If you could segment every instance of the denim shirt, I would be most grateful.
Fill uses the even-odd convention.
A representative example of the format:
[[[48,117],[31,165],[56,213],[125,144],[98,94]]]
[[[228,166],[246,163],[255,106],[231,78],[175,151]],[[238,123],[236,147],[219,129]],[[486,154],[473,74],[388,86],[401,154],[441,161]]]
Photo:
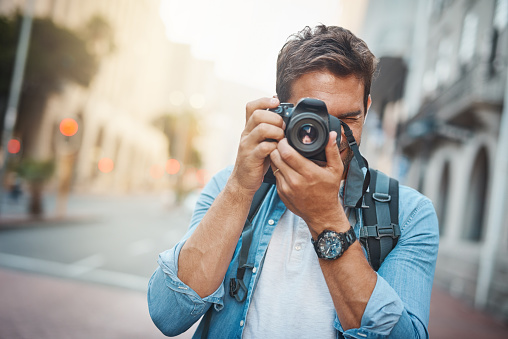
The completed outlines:
[[[334,324],[338,338],[428,338],[428,325],[431,294],[439,241],[437,217],[431,201],[413,189],[400,185],[399,192],[399,223],[401,230],[401,235],[397,244],[387,257],[377,272],[377,282],[362,317],[360,327],[344,331],[337,316]],[[254,233],[248,258],[255,258],[254,269],[246,271],[244,280],[247,284],[247,298],[242,304],[229,295],[229,281],[236,276],[238,256],[242,240],[241,237],[222,284],[209,296],[202,298],[178,278],[178,259],[181,248],[196,228],[216,197],[226,184],[233,168],[229,167],[216,175],[203,190],[196,206],[189,229],[183,239],[172,248],[160,254],[158,262],[159,266],[150,279],[148,290],[148,302],[150,314],[155,324],[165,335],[174,336],[186,331],[213,306],[212,315],[208,334],[210,338],[241,338],[249,308],[258,278],[262,271],[263,259],[273,231],[286,208],[278,196],[275,186],[271,188],[253,221]],[[358,237],[362,225],[361,210],[357,210],[357,221],[354,228]],[[203,321],[196,330],[194,337],[200,339],[203,328]]]

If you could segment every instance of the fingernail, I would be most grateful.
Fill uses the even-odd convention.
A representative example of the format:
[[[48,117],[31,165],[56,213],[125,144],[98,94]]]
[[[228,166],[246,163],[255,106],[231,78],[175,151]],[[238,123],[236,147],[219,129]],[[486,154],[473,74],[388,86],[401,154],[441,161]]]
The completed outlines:
[[[284,120],[283,122],[282,129],[285,130],[286,128],[286,124]]]
[[[278,104],[278,99],[276,98],[272,98],[271,100],[271,104],[274,105]]]

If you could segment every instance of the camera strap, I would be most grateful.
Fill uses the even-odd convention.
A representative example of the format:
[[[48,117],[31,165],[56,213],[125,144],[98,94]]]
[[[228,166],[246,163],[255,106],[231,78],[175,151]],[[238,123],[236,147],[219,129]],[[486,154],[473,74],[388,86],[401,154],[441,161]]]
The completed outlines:
[[[349,146],[353,153],[353,157],[349,165],[346,180],[344,192],[344,206],[352,208],[363,208],[363,197],[365,194],[369,185],[370,179],[370,173],[368,169],[368,164],[365,158],[364,159],[360,152],[352,131],[349,126],[341,121],[342,126]]]
[[[248,261],[249,251],[252,243],[254,228],[252,222],[269,190],[273,185],[269,183],[262,183],[262,184],[255,194],[242,232],[242,241],[238,259],[238,265],[236,278],[231,278],[229,284],[230,289],[229,292],[230,296],[235,298],[238,302],[242,302],[246,299],[248,290],[244,280],[246,269],[253,269],[254,263]],[[243,289],[243,293],[239,292]]]

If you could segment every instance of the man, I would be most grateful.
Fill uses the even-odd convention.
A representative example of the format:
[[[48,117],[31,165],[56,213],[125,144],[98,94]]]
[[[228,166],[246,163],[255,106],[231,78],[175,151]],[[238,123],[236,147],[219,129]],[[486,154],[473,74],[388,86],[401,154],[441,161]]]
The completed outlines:
[[[302,98],[315,98],[325,102],[329,113],[346,123],[352,131],[356,142],[360,144],[363,125],[371,102],[370,87],[377,61],[364,42],[345,29],[321,25],[314,29],[306,28],[289,40],[279,53],[277,65],[277,98],[263,98],[247,104],[246,125],[242,134],[235,165],[217,174],[203,191],[196,207],[188,233],[174,248],[161,254],[158,261],[160,266],[151,278],[148,294],[150,313],[155,324],[165,335],[176,335],[186,330],[206,313],[194,336],[215,338],[270,338],[287,337],[316,338],[415,338],[428,337],[427,329],[431,291],[438,245],[437,219],[431,202],[416,191],[403,186],[399,188],[399,224],[402,232],[399,240],[377,272],[372,269],[359,242],[354,240],[346,251],[331,260],[319,259],[311,240],[325,233],[346,234],[352,228],[358,237],[362,222],[361,218],[350,223],[352,209],[342,207],[343,195],[341,185],[347,185],[348,171],[354,155],[343,132],[340,145],[336,144],[336,131],[331,131],[325,151],[327,162],[323,167],[304,157],[289,145],[284,135],[285,124],[280,116],[267,110],[277,107],[281,101],[295,104]],[[236,276],[244,224],[255,193],[260,186],[270,164],[274,170],[276,184],[267,194],[253,221],[253,235],[249,255],[253,265],[246,271],[246,299],[238,301],[230,295],[229,281]]]

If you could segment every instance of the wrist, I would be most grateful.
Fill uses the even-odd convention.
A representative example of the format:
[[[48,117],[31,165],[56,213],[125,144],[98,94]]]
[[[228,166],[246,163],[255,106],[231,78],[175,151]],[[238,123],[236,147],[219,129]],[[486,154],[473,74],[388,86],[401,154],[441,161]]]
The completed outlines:
[[[251,201],[257,189],[250,189],[245,187],[234,173],[230,177],[224,189],[225,193],[238,199],[238,201]]]
[[[331,230],[339,233],[348,231],[350,227],[349,221],[344,211],[340,205],[338,208],[333,211],[323,214],[318,217],[307,220],[306,221],[313,239],[316,240],[319,234],[320,234],[325,230]]]

